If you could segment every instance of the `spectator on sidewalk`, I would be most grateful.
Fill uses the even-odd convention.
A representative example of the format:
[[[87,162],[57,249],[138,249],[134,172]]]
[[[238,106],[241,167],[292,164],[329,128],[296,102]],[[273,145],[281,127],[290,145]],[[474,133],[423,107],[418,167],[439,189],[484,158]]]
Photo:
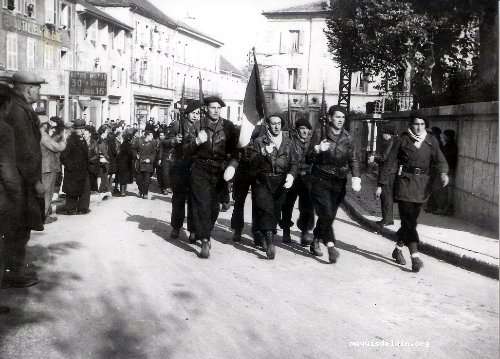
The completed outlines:
[[[42,167],[42,182],[45,188],[45,224],[52,223],[58,219],[55,217],[50,217],[52,198],[54,193],[55,183],[61,170],[60,155],[62,151],[66,148],[66,134],[63,121],[60,117],[54,116],[50,118],[50,120],[42,125],[40,129],[41,135]]]
[[[27,287],[39,283],[36,273],[27,271],[26,254],[26,248],[32,230],[43,231],[45,209],[44,200],[44,187],[42,183],[42,157],[40,145],[41,134],[40,129],[40,124],[37,114],[33,111],[32,104],[39,100],[41,84],[47,82],[34,73],[20,71],[13,75],[14,88],[10,110],[5,120],[13,129],[15,142],[16,164],[20,176],[21,194],[21,211],[22,215],[16,225],[15,233],[7,238],[6,244],[7,254],[7,267],[8,271],[3,279],[12,287]]]
[[[153,137],[153,133],[149,131],[145,131],[144,136],[138,140],[134,147],[137,160],[137,168],[136,181],[138,186],[140,198],[148,198],[150,182],[154,167],[154,163],[157,158],[157,144]]]
[[[159,158],[157,170],[157,178],[161,193],[165,194],[169,193],[169,188],[171,187],[170,172],[173,160],[173,147],[169,143],[164,132],[160,132],[159,137]]]
[[[294,182],[292,187],[287,191],[285,201],[282,208],[281,226],[283,229],[283,243],[291,243],[290,228],[293,224],[292,219],[292,215],[296,200],[299,199],[299,217],[297,221],[297,225],[301,232],[300,245],[307,246],[311,244],[313,240],[311,231],[314,227],[314,208],[311,195],[310,177],[311,173],[311,164],[305,162],[305,154],[307,153],[311,137],[312,126],[304,113],[303,117],[298,118],[295,123],[295,130],[290,132],[294,144],[295,150],[299,158],[299,168],[297,177]]]
[[[352,175],[352,189],[356,192],[361,191],[361,181],[359,164],[351,135],[344,128],[346,113],[341,106],[330,106],[328,113],[328,121],[325,128],[319,128],[314,131],[306,161],[312,163],[311,192],[316,214],[318,218],[314,232],[314,239],[310,249],[311,253],[316,256],[321,256],[320,241],[324,241],[328,249],[329,263],[336,263],[339,253],[335,246],[336,240],[333,229],[333,225],[338,209],[344,198],[346,193],[347,176],[350,171]]]
[[[377,199],[381,199],[381,205],[382,219],[376,222],[381,226],[392,225],[394,224],[393,206],[394,203],[393,198],[393,189],[396,172],[390,174],[390,178],[387,179],[385,185],[380,184],[381,169],[382,169],[392,148],[396,134],[395,126],[387,125],[382,128],[382,142],[376,145],[380,146],[380,153],[368,162],[376,162],[378,165],[378,186],[375,194]]]
[[[61,153],[61,160],[64,166],[65,172],[63,183],[63,190],[66,194],[66,202],[61,214],[73,215],[76,214],[86,214],[90,212],[89,208],[90,202],[90,187],[89,164],[89,144],[91,141],[91,131],[85,124],[84,120],[75,120],[73,124],[73,130],[67,141],[66,149]]]
[[[129,132],[125,132],[125,133],[117,138],[121,141],[117,155],[117,179],[119,183],[120,187],[120,194],[122,197],[126,196],[127,185],[133,182],[134,162],[134,154],[132,148],[132,138],[133,134]]]
[[[417,272],[424,266],[419,254],[418,249],[419,238],[417,230],[417,220],[422,206],[429,196],[429,187],[431,179],[431,171],[435,169],[439,172],[439,177],[444,188],[448,183],[448,166],[436,138],[426,132],[426,121],[420,117],[413,116],[410,121],[408,130],[402,133],[400,137],[396,140],[388,157],[383,167],[379,181],[382,186],[386,185],[392,173],[396,173],[394,197],[398,204],[401,226],[397,233],[398,241],[392,255],[398,264],[406,264],[402,251],[404,244],[408,247],[411,255],[412,265],[412,271]]]
[[[16,164],[16,159],[14,130],[4,121],[7,114],[9,113],[12,102],[11,97],[11,82],[9,77],[0,73],[0,219],[0,286],[1,288],[6,259],[5,246],[5,241],[14,234],[15,226],[12,225],[20,219],[21,200],[22,198],[21,189],[21,179]],[[0,305],[0,314],[4,314],[9,312],[9,308]]]
[[[97,142],[97,146],[99,161],[98,189],[98,190],[102,195],[102,199],[104,200],[111,197],[111,190],[112,188],[108,176],[111,158],[110,157],[110,150],[109,146],[108,137],[110,132],[109,127],[104,125],[99,128],[98,133],[99,138]]]

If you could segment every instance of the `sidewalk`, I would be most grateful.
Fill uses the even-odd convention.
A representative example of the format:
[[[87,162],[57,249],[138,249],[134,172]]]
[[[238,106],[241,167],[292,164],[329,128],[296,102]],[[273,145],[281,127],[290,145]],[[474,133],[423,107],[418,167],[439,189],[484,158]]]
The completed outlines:
[[[418,220],[418,230],[420,238],[419,248],[421,252],[454,265],[497,279],[499,278],[499,242],[497,234],[454,217],[434,215],[422,210]],[[376,200],[374,195],[376,188],[376,177],[372,174],[362,174],[362,190],[358,193],[353,192],[349,185],[344,203],[344,207],[349,215],[366,228],[394,241],[396,240],[396,231],[401,226],[396,203],[394,207],[395,224],[381,229],[375,222],[381,219],[380,201]]]

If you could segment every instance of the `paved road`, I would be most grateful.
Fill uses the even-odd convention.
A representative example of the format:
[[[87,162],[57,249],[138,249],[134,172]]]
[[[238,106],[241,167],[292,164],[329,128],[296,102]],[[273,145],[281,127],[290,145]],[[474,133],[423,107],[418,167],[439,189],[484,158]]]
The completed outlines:
[[[215,359],[254,358],[498,358],[499,310],[499,282],[424,256],[425,268],[417,274],[394,264],[390,257],[394,245],[385,239],[365,231],[341,212],[335,225],[341,256],[335,265],[326,264],[326,257],[315,259],[299,246],[279,246],[275,261],[265,259],[264,253],[253,248],[248,239],[242,244],[233,245],[228,227],[230,212],[222,214],[217,226],[210,260],[198,259],[199,246],[188,245],[184,234],[179,242],[169,239],[170,197],[154,194],[150,201],[135,197],[117,198],[93,204],[90,215],[65,217],[47,227],[45,232],[34,234],[29,250],[43,282],[29,289],[7,289],[0,292],[1,300],[14,308],[10,315],[0,317],[0,358],[103,358],[211,358]]]

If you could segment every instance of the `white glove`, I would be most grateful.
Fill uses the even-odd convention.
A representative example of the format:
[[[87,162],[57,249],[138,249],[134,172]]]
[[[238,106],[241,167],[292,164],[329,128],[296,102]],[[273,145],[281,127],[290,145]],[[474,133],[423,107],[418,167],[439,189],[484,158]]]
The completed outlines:
[[[441,177],[441,179],[442,187],[446,187],[449,183],[449,176],[446,174],[442,173],[440,177]]]
[[[352,185],[352,189],[353,191],[358,192],[361,190],[361,178],[359,177],[352,177],[352,181],[351,179]]]
[[[274,149],[274,145],[272,144],[269,145],[265,147],[267,153],[272,154]]]
[[[229,166],[225,169],[223,177],[226,182],[228,182],[234,177],[235,173],[235,167],[231,166]]]
[[[375,195],[376,199],[380,199],[382,192],[382,187],[378,186],[376,190]]]
[[[143,162],[147,163],[150,163],[150,159],[147,159]]]
[[[314,148],[317,153],[322,152],[323,152],[327,151],[330,147],[330,142],[329,142],[326,140],[322,140],[321,143],[315,146],[314,147]]]
[[[198,134],[197,138],[196,139],[196,144],[199,145],[203,144],[203,143],[207,142],[208,138],[208,136],[205,130],[201,130]]]
[[[101,162],[99,163],[108,163],[108,161],[103,157],[101,157],[99,161]]]
[[[284,186],[284,188],[288,189],[292,187],[294,180],[294,179],[293,175],[289,174],[287,174]]]

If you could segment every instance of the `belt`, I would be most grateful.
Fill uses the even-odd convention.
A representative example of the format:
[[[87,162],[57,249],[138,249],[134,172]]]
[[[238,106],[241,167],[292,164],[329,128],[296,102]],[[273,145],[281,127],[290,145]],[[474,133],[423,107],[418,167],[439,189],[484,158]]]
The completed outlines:
[[[401,167],[401,171],[407,173],[418,175],[426,174],[428,171],[428,169],[424,169],[419,167],[408,166],[402,165]]]
[[[339,167],[335,167],[330,169],[327,171],[322,170],[318,167],[314,166],[311,171],[312,175],[328,180],[330,180],[336,178],[343,178],[345,177],[343,168]]]

